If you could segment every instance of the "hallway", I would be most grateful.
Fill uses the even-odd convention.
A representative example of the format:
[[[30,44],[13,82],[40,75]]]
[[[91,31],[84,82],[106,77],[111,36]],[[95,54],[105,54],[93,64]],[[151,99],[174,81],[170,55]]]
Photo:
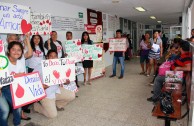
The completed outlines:
[[[151,96],[150,92],[152,89],[152,87],[148,85],[152,77],[149,78],[145,76],[141,76],[137,73],[140,73],[139,60],[140,59],[136,58],[130,61],[126,61],[126,68],[125,75],[124,79],[120,80],[116,78],[111,79],[108,77],[111,73],[111,67],[108,67],[106,74],[106,77],[98,79],[93,81],[92,86],[88,85],[81,87],[78,94],[79,97],[65,107],[65,111],[59,113],[56,119],[48,119],[41,115],[36,113],[30,114],[32,118],[31,122],[33,122],[42,126],[164,126],[164,121],[151,116],[151,111],[153,107],[152,103],[146,101],[146,99]],[[183,126],[183,125],[179,125],[172,121],[172,126]],[[26,124],[30,122],[22,121],[22,124]],[[117,70],[118,76],[120,71]],[[180,124],[180,121],[176,121],[179,123]]]

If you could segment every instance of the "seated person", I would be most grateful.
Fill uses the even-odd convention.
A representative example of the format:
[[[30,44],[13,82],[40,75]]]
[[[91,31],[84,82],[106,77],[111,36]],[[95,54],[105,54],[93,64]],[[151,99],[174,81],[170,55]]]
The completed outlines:
[[[180,44],[180,54],[177,59],[176,57],[174,64],[171,66],[171,70],[176,71],[183,71],[184,73],[184,78],[186,74],[186,73],[190,71],[191,71],[191,65],[192,59],[190,51],[189,53],[190,45],[187,41],[182,41]],[[161,90],[163,86],[163,84],[165,81],[165,76],[157,76],[154,82],[154,86],[153,88],[154,92],[152,93],[154,93],[152,97],[148,98],[147,100],[151,102],[156,102],[161,93]]]
[[[57,116],[57,111],[62,111],[64,110],[64,106],[70,102],[71,101],[75,99],[75,93],[66,89],[59,85],[54,85],[50,86],[44,85],[45,91],[47,95],[48,96],[39,102],[41,103],[34,103],[34,111],[35,111],[44,115],[49,118],[53,118]],[[49,50],[47,54],[47,58],[50,59],[57,59],[58,57],[58,53],[54,50]],[[67,84],[69,84],[70,83],[68,79],[66,83]],[[41,76],[41,69],[38,70],[40,74]],[[35,71],[37,71],[36,69]]]

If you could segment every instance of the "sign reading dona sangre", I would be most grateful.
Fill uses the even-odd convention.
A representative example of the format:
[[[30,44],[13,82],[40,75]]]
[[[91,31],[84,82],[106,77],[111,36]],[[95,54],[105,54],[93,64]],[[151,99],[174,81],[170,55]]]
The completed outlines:
[[[20,76],[14,77],[15,79],[13,83],[12,85],[11,83],[11,91],[13,104],[13,108],[16,109],[31,103],[39,101],[46,97],[46,94],[43,87],[40,77],[38,72],[33,72],[35,73],[24,74]]]
[[[63,58],[59,59],[55,59],[43,60],[42,63],[42,69],[43,83],[49,86],[54,85],[66,83],[66,81],[67,79],[71,81],[74,81],[75,79],[75,59],[73,58]]]
[[[0,42],[0,87],[2,87],[10,84],[14,81],[14,77],[13,76],[9,74],[8,69],[9,61],[7,57],[5,56],[4,45],[3,41],[1,39]]]
[[[32,28],[30,34],[35,35],[39,35],[37,34],[41,35],[45,35],[50,34],[50,33],[52,30],[51,15],[52,14],[46,13],[31,13],[31,22]]]
[[[9,33],[20,34],[24,34],[31,30],[31,25],[27,23],[31,22],[30,21],[30,9],[29,7],[15,4],[6,3],[0,2],[0,33]]]
[[[125,52],[127,48],[127,42],[126,38],[110,38],[109,41],[109,51],[121,51]]]
[[[65,42],[65,49],[67,54],[67,58],[71,58],[71,57],[75,58],[76,62],[79,62],[83,60],[83,56],[82,52],[81,41],[80,39],[77,39],[73,40],[69,40]]]
[[[102,60],[102,48],[99,44],[95,44],[91,45],[83,44],[82,47],[83,56],[83,60]]]

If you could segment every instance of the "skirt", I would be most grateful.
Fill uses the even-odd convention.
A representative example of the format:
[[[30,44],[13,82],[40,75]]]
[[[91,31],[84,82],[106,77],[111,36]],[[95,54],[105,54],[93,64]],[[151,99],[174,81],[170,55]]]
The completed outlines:
[[[93,66],[93,60],[85,60],[81,63],[83,63],[83,68],[92,68]]]
[[[149,59],[153,59],[160,60],[160,52],[155,52],[151,50],[150,51],[148,57]]]

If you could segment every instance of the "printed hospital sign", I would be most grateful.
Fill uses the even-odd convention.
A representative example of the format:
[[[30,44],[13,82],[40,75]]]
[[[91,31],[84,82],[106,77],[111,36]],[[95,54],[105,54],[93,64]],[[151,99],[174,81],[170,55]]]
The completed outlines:
[[[0,33],[9,33],[20,34],[24,34],[30,31],[32,27],[30,23],[29,25],[30,19],[30,9],[29,7],[15,4],[12,4],[0,2]]]
[[[67,79],[71,81],[74,81],[75,79],[75,59],[73,58],[63,58],[59,59],[55,59],[43,60],[42,63],[42,69],[43,83],[49,86],[54,85],[66,83],[66,81]]]
[[[125,52],[127,48],[127,42],[126,38],[118,38],[120,39],[116,38],[113,38],[109,39],[109,51],[114,51],[112,52],[121,51]]]
[[[5,55],[4,46],[4,44],[2,40],[0,40],[0,87],[2,87],[10,84],[14,81],[14,77],[13,76],[9,74],[8,70],[9,60]]]
[[[38,72],[34,72],[34,73],[25,74],[20,76],[15,77],[15,79],[12,85],[11,86],[11,90],[13,105],[14,109],[19,108],[28,104],[39,101],[46,97],[46,96],[41,80]]]

